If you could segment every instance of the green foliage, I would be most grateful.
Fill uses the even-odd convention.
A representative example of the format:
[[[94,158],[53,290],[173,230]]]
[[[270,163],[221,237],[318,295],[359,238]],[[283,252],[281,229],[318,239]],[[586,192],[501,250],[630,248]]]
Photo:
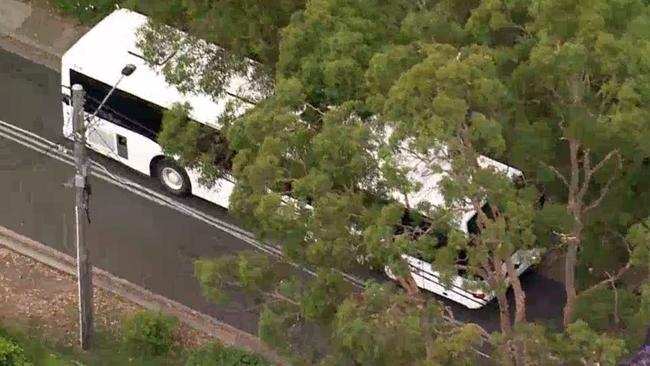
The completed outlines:
[[[272,2],[261,0],[220,0],[208,2],[197,0],[175,0],[162,2],[155,0],[130,0],[130,6],[152,16],[156,21],[171,25],[177,28],[186,30],[193,35],[215,44],[220,45],[238,54],[250,56],[266,64],[273,64],[277,61],[280,31],[289,21],[292,14],[305,6],[306,0],[281,0]]]
[[[174,1],[138,0],[129,0],[129,6],[152,16],[146,26],[139,30],[138,45],[143,56],[152,64],[159,64],[164,60],[163,72],[167,80],[184,92],[206,93],[216,98],[226,96],[225,89],[235,77],[244,77],[254,85],[253,92],[229,89],[229,95],[240,98],[239,102],[249,103],[269,94],[271,89],[273,71],[271,67],[276,63],[278,56],[278,40],[280,29],[288,23],[291,14],[304,6],[304,0],[288,0],[274,1],[250,0],[243,1],[223,0],[208,2],[197,0]],[[181,34],[167,24],[187,31],[189,36]],[[261,62],[253,62],[250,58]]]
[[[364,87],[364,71],[368,66],[372,54],[391,41],[398,38],[400,23],[409,8],[408,2],[386,2],[373,0],[357,1],[333,0],[318,0],[309,2],[307,8],[294,16],[288,26],[283,30],[280,45],[280,55],[277,67],[280,78],[295,78],[299,80],[307,97],[315,106],[338,105],[348,100],[361,99]]]
[[[554,235],[550,235],[554,232],[566,232],[573,226],[573,218],[568,214],[564,205],[551,202],[547,202],[542,209],[536,211],[535,226],[535,232],[540,245],[548,246],[552,246],[557,243],[557,239]]]
[[[532,366],[559,365],[564,365],[559,360],[557,353],[555,341],[555,337],[544,325],[537,323],[525,323],[517,325],[514,329],[514,335],[512,338],[524,345],[527,364]],[[493,354],[495,361],[500,364],[508,364],[511,360],[511,352],[512,342],[502,333],[496,332],[491,335],[491,340],[496,348]]]
[[[625,341],[594,330],[581,319],[570,324],[565,331],[558,333],[553,333],[540,324],[529,323],[519,325],[515,330],[513,338],[515,342],[521,342],[525,345],[526,353],[526,365],[542,366],[547,365],[563,365],[567,366],[582,365],[605,365],[614,366],[619,364],[618,362],[627,351]],[[497,346],[497,360],[506,363],[508,359],[509,349],[512,344],[507,338],[500,334],[496,334],[492,336]]]
[[[605,332],[615,323],[616,317],[627,326],[632,326],[634,321],[636,321],[635,316],[639,309],[639,299],[634,294],[627,290],[623,289],[617,289],[616,292],[610,287],[604,286],[580,295],[576,307],[575,319],[580,319],[587,323],[591,328],[598,332]]]
[[[326,324],[330,322],[336,313],[338,306],[352,293],[352,285],[348,282],[339,274],[333,271],[321,270],[318,274],[318,276],[308,288],[306,288],[301,298],[301,309],[306,319]]]
[[[369,284],[361,297],[348,299],[341,304],[334,323],[332,345],[333,349],[325,363],[327,365],[441,365],[474,365],[476,355],[467,351],[468,347],[474,346],[480,342],[480,334],[473,325],[449,329],[440,320],[440,309],[432,303],[426,303],[414,307],[411,299],[403,293],[395,292],[391,285]],[[426,345],[423,341],[430,342],[431,353],[427,355]]]
[[[126,319],[123,325],[123,331],[125,340],[130,347],[137,353],[152,356],[164,355],[172,349],[174,342],[178,320],[173,317],[165,315],[159,312],[151,311],[141,311]]]
[[[232,165],[231,161],[233,154],[224,138],[216,129],[196,122],[188,118],[191,111],[189,105],[176,104],[169,110],[164,113],[161,130],[158,136],[158,142],[163,148],[164,153],[171,157],[175,157],[183,166],[198,170],[202,178],[201,182],[211,182],[229,172]]]
[[[120,337],[116,337],[114,329],[108,330],[100,328],[96,329],[93,345],[91,351],[81,351],[75,347],[63,347],[56,340],[43,338],[41,333],[35,334],[32,329],[8,328],[0,325],[0,338],[10,340],[21,347],[29,365],[48,366],[66,366],[77,364],[104,366],[122,365],[145,366],[176,366],[183,363],[185,359],[183,352],[175,352],[161,356],[144,355],[139,350],[135,350]]]
[[[210,166],[222,151],[236,151],[231,170],[237,181],[229,208],[262,239],[280,243],[289,260],[314,266],[322,277],[300,281],[282,266],[250,253],[197,261],[194,271],[208,297],[221,301],[233,287],[242,287],[264,302],[259,327],[261,338],[290,353],[298,350],[293,344],[303,326],[318,325],[330,348],[312,362],[330,365],[381,364],[470,364],[460,350],[475,340],[471,328],[441,329],[430,304],[415,304],[396,288],[371,287],[354,297],[335,269],[350,269],[360,257],[376,268],[390,267],[400,278],[409,278],[401,253],[415,254],[435,264],[447,278],[456,274],[458,250],[468,251],[467,274],[487,277],[516,251],[537,246],[556,247],[559,235],[584,224],[580,261],[609,272],[628,254],[618,240],[630,224],[648,217],[649,171],[644,158],[650,155],[649,49],[650,11],[641,0],[519,0],[425,1],[329,0],[264,2],[182,1],[140,1],[158,20],[190,31],[194,35],[232,48],[232,52],[212,48],[196,39],[182,40],[178,34],[154,22],[142,34],[143,53],[155,62],[174,49],[181,50],[165,67],[166,77],[183,91],[204,92],[217,99],[224,96],[224,86],[237,74],[250,73],[263,91],[255,106],[242,116],[235,107],[213,122],[224,126],[221,136],[190,123],[191,110],[177,106],[166,116],[161,143],[167,153],[200,170],[207,184],[220,174]],[[611,365],[624,351],[621,341],[601,332],[612,332],[613,292],[606,288],[579,299],[578,320],[562,334],[552,334],[542,327],[522,323],[502,338],[507,350],[514,341],[527,344],[528,358],[543,366],[565,358],[569,364],[586,361]],[[424,220],[404,223],[404,207],[393,200],[422,188],[410,177],[403,155],[410,153],[429,174],[448,173],[438,184],[445,204],[412,206],[428,216],[431,225],[449,234],[447,247],[439,248],[437,238],[423,234]],[[496,220],[480,220],[481,233],[466,237],[455,225],[469,203],[479,207],[487,200]],[[486,154],[523,169],[530,187],[516,191],[507,177],[477,163],[478,154]],[[621,324],[628,327],[642,319],[646,305],[643,295],[639,312],[636,297],[621,287],[616,295]],[[635,264],[648,264],[648,223],[635,225],[628,234]],[[577,220],[567,212],[567,196],[578,189],[583,204],[596,204]],[[571,172],[567,141],[578,143],[577,165],[600,168],[596,172]],[[543,186],[547,202],[542,210],[535,210],[534,185]],[[622,154],[622,172],[613,162],[597,163],[613,149]],[[491,276],[490,288],[503,295],[506,282],[504,276]],[[600,282],[602,273],[585,272],[582,283]],[[265,66],[241,61],[240,55],[255,55]],[[570,187],[570,175],[587,182],[583,189]],[[442,352],[428,358],[423,355],[431,343]],[[433,328],[446,336],[428,339]]]
[[[473,324],[467,324],[451,330],[447,333],[436,338],[431,345],[431,354],[428,361],[421,363],[422,366],[469,366],[476,365],[478,356],[469,351],[470,347],[482,344],[480,330]]]
[[[650,217],[642,222],[634,225],[630,229],[627,236],[627,240],[632,247],[632,262],[636,265],[646,266],[650,265]]]
[[[289,354],[293,351],[292,338],[292,334],[288,331],[295,324],[292,318],[293,313],[278,306],[270,306],[266,305],[261,311],[258,326],[258,335],[266,343],[282,352]],[[285,307],[289,307],[287,304]]]
[[[269,362],[265,360],[262,356],[231,347],[226,347],[217,342],[212,342],[204,345],[199,349],[192,353],[185,364],[185,366],[270,366]]]
[[[223,256],[216,258],[204,258],[197,260],[194,264],[194,274],[201,285],[205,296],[216,302],[222,302],[228,299],[228,290],[236,286],[244,289],[251,294],[261,296],[275,285],[280,274],[284,274],[285,268],[270,260],[268,256],[257,252],[247,251],[235,256]]]
[[[621,358],[626,352],[625,341],[611,337],[605,334],[600,334],[590,328],[585,322],[579,320],[569,325],[565,334],[559,335],[557,340],[560,355],[566,364],[597,364],[605,366],[615,366]]]
[[[29,366],[32,364],[28,362],[23,350],[20,346],[9,339],[4,337],[0,336],[0,366]]]
[[[55,8],[64,15],[73,17],[74,18],[83,24],[92,25],[96,23],[112,11],[118,8],[125,0],[49,0]]]

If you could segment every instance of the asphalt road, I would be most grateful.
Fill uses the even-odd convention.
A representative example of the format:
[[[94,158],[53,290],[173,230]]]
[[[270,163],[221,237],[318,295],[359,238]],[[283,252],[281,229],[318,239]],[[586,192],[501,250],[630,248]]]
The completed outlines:
[[[205,301],[192,272],[192,261],[199,257],[231,254],[243,249],[252,249],[250,245],[226,233],[188,216],[125,191],[121,188],[99,180],[93,180],[93,190],[88,238],[93,264],[112,273],[191,307],[248,332],[255,333],[257,317],[251,299],[241,294],[236,295],[229,304],[217,305]],[[71,167],[0,137],[0,224],[20,233],[72,255],[73,191],[63,186],[73,174]],[[4,51],[0,49],[0,120],[10,123],[56,142],[62,142],[61,130],[60,79],[56,72]],[[522,278],[527,294],[529,318],[533,320],[560,318],[564,297],[561,285],[533,271]],[[448,302],[458,320],[477,322],[490,331],[498,329],[498,313],[495,302],[480,310],[470,310]],[[92,158],[105,166],[112,172],[159,191],[151,180],[105,158],[93,154]],[[184,203],[222,221],[237,223],[225,210],[197,198],[188,198]],[[361,271],[361,277],[372,276]]]
[[[256,333],[257,314],[249,308],[253,307],[252,300],[242,295],[233,297],[232,302],[224,305],[211,304],[204,299],[192,272],[192,261],[200,256],[220,256],[251,248],[248,244],[192,218],[125,191],[119,187],[92,178],[91,218],[92,222],[88,227],[88,239],[92,264],[160,294],[179,301],[246,331]],[[64,186],[73,174],[72,167],[0,137],[0,224],[71,255],[75,253],[72,245],[73,207],[74,201],[73,190]],[[0,119],[54,141],[62,141],[61,131],[62,121],[59,91],[60,81],[57,73],[0,50]],[[154,187],[148,179],[110,161],[93,154],[93,159],[99,161],[111,171]],[[234,222],[226,211],[197,199],[191,199],[186,202],[224,221]]]

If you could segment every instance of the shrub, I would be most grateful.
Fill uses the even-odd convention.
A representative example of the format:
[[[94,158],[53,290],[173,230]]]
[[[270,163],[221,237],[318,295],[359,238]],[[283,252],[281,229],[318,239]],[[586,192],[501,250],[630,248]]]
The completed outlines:
[[[0,366],[31,366],[31,363],[28,362],[21,347],[12,341],[0,336]]]
[[[176,318],[165,315],[159,312],[149,311],[142,311],[125,320],[123,328],[126,343],[137,353],[154,356],[166,354],[170,351],[173,345],[178,322]]]
[[[96,23],[118,7],[124,0],[51,0],[51,2],[60,13],[64,15],[73,17],[83,24],[92,25]]]
[[[219,343],[213,342],[215,343],[208,343],[200,348],[191,355],[185,365],[186,366],[270,366],[270,363],[265,359],[262,356],[231,347],[225,347]]]

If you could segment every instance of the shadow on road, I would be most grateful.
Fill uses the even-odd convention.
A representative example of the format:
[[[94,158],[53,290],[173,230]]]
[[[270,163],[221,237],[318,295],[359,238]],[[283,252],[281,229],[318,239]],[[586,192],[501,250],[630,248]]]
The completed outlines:
[[[523,288],[526,293],[527,317],[528,321],[541,322],[555,322],[560,321],[565,300],[565,296],[563,284],[548,278],[537,272],[531,271],[524,274],[521,278]],[[458,304],[443,300],[444,303],[451,308],[456,319],[463,322],[473,322],[480,325],[489,332],[499,331],[499,313],[496,301],[491,301],[488,305],[481,309],[474,310],[468,309]],[[512,319],[514,316],[514,297],[511,288],[508,292],[511,314]]]

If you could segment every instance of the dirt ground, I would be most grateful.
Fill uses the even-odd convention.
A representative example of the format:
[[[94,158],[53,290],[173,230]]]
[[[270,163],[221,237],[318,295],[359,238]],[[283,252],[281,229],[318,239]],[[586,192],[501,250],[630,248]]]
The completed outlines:
[[[64,346],[76,346],[78,341],[77,288],[75,277],[59,272],[43,264],[4,248],[0,248],[0,323],[29,328],[31,333],[51,340]],[[95,327],[117,333],[122,320],[142,308],[101,289],[95,288],[94,293]],[[177,338],[178,345],[184,348],[193,348],[209,340],[209,336],[179,323]]]

